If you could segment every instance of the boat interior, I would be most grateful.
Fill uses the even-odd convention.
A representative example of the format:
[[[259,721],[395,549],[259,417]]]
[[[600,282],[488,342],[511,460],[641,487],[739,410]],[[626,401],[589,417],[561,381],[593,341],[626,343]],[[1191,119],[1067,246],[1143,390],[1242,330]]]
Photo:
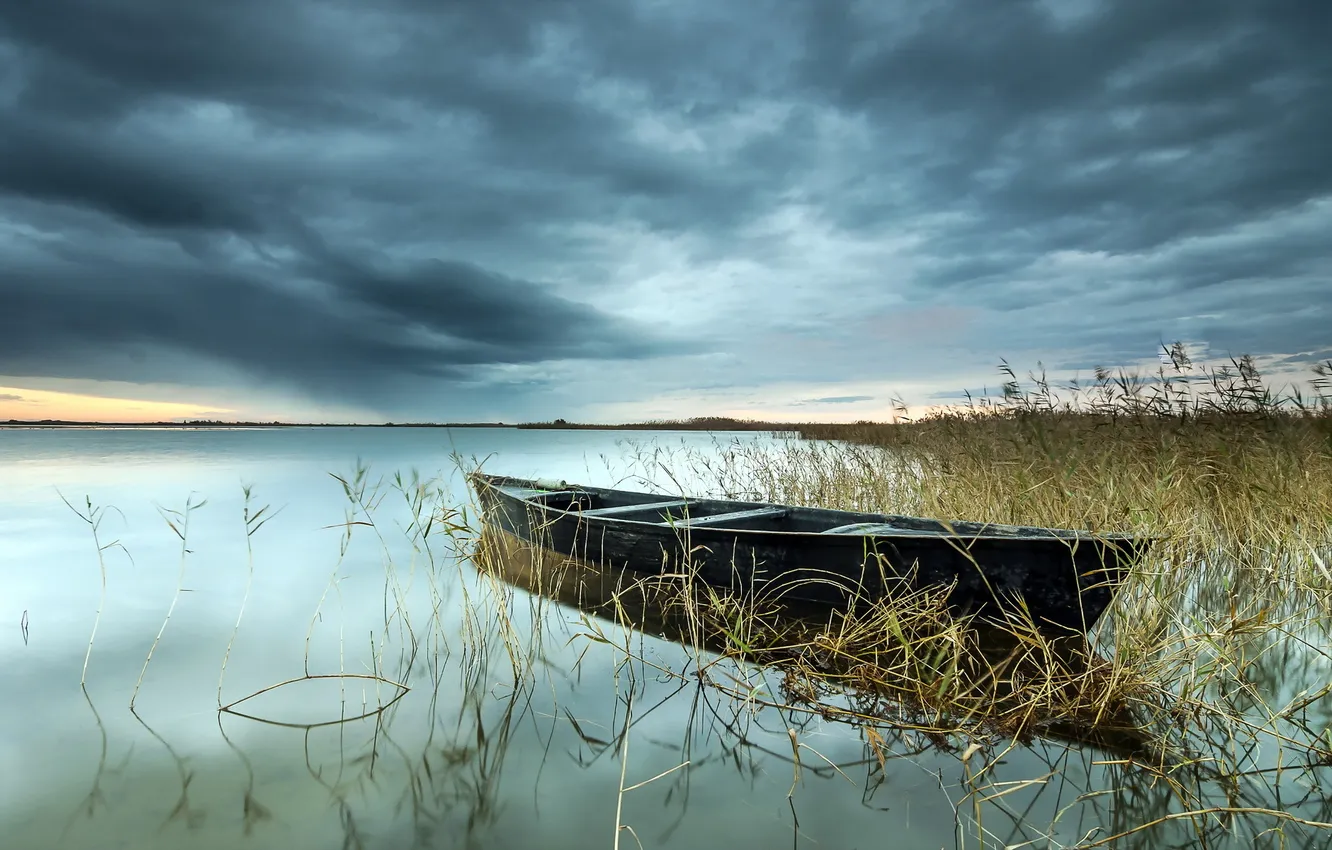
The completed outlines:
[[[1073,532],[965,522],[945,523],[924,518],[698,498],[689,498],[588,487],[566,487],[547,489],[503,483],[504,489],[518,497],[550,509],[577,514],[586,519],[626,521],[677,528],[706,528],[778,532],[862,535],[929,536],[949,535],[1013,537],[1017,536],[1062,537]]]

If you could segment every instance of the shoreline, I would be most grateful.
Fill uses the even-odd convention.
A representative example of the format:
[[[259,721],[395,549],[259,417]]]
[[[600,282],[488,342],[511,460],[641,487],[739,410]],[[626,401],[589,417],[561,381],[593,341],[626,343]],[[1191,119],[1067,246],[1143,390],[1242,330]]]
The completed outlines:
[[[403,423],[315,423],[198,421],[176,422],[109,422],[54,420],[11,420],[0,423],[0,429],[79,429],[124,428],[202,430],[210,429],[367,428],[411,428],[447,429],[480,428],[522,430],[603,430],[682,431],[797,431],[810,425],[833,425],[842,423],[784,423],[743,420],[709,420],[700,421],[656,422],[609,424],[558,422],[515,423],[493,422]]]

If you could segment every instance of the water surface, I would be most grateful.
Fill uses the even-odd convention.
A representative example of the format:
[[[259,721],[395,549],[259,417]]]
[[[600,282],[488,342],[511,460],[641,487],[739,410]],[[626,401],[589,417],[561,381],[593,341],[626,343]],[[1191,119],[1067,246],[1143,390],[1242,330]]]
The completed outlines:
[[[707,484],[670,459],[682,449],[708,457],[735,441],[781,444],[754,434],[348,428],[344,429],[0,429],[0,674],[8,698],[0,702],[0,834],[5,848],[197,848],[611,847],[619,824],[621,847],[926,847],[1022,844],[1069,847],[1147,822],[1180,806],[1166,785],[1141,780],[1104,753],[1043,741],[963,755],[912,729],[883,727],[878,751],[867,748],[862,731],[819,716],[775,707],[776,675],[736,665],[712,675],[728,687],[701,686],[692,674],[705,659],[676,644],[623,630],[477,576],[446,534],[423,535],[422,518],[467,505],[456,458],[484,458],[487,471],[609,485],[644,474],[660,488]],[[1168,823],[1120,844],[1153,846],[1164,837],[1187,846],[1190,829]],[[251,513],[268,505],[267,523],[247,536],[243,487],[249,485]],[[218,711],[219,706],[293,679],[235,708],[251,717]],[[102,608],[82,689],[85,657],[99,604]],[[98,527],[79,518],[90,500]]]

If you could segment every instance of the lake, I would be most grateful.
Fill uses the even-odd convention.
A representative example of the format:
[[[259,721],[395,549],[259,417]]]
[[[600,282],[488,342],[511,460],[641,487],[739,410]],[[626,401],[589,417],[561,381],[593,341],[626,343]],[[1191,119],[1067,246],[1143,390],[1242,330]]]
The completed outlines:
[[[639,847],[942,847],[1017,844],[1067,846],[1154,819],[1173,808],[1168,788],[1129,782],[1107,754],[1040,740],[970,760],[925,734],[897,728],[873,751],[860,730],[820,716],[772,706],[772,673],[735,664],[727,691],[697,684],[693,650],[614,626],[479,577],[447,535],[423,534],[425,518],[469,502],[456,459],[484,459],[487,471],[609,485],[640,477],[660,488],[707,484],[676,457],[709,457],[740,441],[782,451],[783,440],[752,434],[399,428],[137,429],[0,429],[0,680],[8,685],[0,709],[0,834],[5,848],[201,848],[612,847]],[[1188,831],[1142,833],[1143,847]],[[972,774],[984,762],[983,794]]]

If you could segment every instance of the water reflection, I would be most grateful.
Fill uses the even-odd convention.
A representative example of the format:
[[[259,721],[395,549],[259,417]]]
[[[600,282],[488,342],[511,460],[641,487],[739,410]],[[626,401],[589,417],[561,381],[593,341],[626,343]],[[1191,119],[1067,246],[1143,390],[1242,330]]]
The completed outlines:
[[[97,815],[98,805],[105,806],[106,800],[102,787],[105,776],[109,773],[113,775],[124,769],[123,761],[117,768],[108,767],[108,737],[106,728],[90,694],[85,687],[81,687],[81,692],[92,715],[99,734],[100,744],[96,767],[90,789],[67,823],[65,830],[66,835],[80,814],[90,819]]]
[[[790,662],[778,689],[789,707],[803,707],[849,720],[870,719],[896,713],[906,726],[904,710],[919,715],[915,724],[927,729],[948,728],[948,718],[923,716],[933,709],[923,705],[908,710],[905,697],[920,694],[920,683],[892,681],[907,666],[933,677],[923,685],[938,684],[962,710],[971,701],[989,709],[1026,710],[1027,680],[1044,676],[1050,687],[1069,692],[1063,701],[1058,693],[1046,701],[1060,706],[1066,713],[1036,718],[1010,731],[1022,737],[1038,728],[1043,735],[1099,746],[1128,757],[1149,755],[1152,742],[1122,699],[1089,699],[1097,678],[1113,675],[1111,663],[1095,654],[1084,635],[1040,638],[980,626],[932,635],[949,658],[915,665],[899,665],[877,636],[868,651],[833,637],[884,625],[884,620],[862,617],[864,626],[832,609],[812,606],[772,605],[770,615],[746,617],[725,600],[696,595],[697,587],[677,576],[648,580],[633,574],[609,574],[592,566],[525,543],[508,534],[487,527],[478,543],[475,564],[483,571],[511,585],[612,622],[715,654],[737,654],[756,663]],[[827,680],[845,683],[833,693],[851,692],[847,701],[825,702]],[[590,637],[610,642],[589,620]],[[718,689],[745,697],[729,685],[714,683]],[[861,669],[868,664],[880,665],[874,674]],[[958,731],[978,725],[961,721]],[[917,637],[899,632],[900,641]],[[712,616],[699,616],[699,607]]]
[[[1244,636],[1253,651],[1236,655],[1244,665],[1237,693],[1213,695],[1228,700],[1230,728],[1219,736],[1219,718],[1152,716],[1149,724],[1115,717],[1096,727],[1077,716],[1044,724],[1037,739],[957,741],[941,718],[923,718],[906,707],[852,700],[853,710],[842,712],[826,703],[794,700],[789,688],[771,686],[772,671],[734,668],[720,677],[708,676],[708,662],[693,654],[678,671],[654,665],[627,634],[618,645],[605,631],[612,623],[717,654],[736,648],[715,632],[700,632],[695,618],[672,616],[638,583],[527,545],[510,536],[488,530],[481,540],[477,567],[509,584],[582,612],[582,635],[619,647],[623,656],[683,684],[694,676],[688,724],[702,723],[714,757],[733,758],[740,746],[751,747],[756,728],[762,740],[780,740],[783,727],[793,746],[786,755],[758,746],[768,770],[779,760],[793,766],[792,813],[796,815],[801,770],[821,770],[849,779],[843,767],[860,766],[861,805],[890,811],[904,771],[927,760],[955,759],[954,782],[937,770],[938,786],[952,809],[958,845],[968,844],[965,827],[978,845],[1075,844],[1088,847],[1279,845],[1297,833],[1313,836],[1332,825],[1332,806],[1320,791],[1319,778],[1332,760],[1314,750],[1296,763],[1282,763],[1282,755],[1320,737],[1302,719],[1312,706],[1327,707],[1328,684],[1306,687],[1275,716],[1267,707],[1283,682],[1302,665],[1323,668],[1324,653],[1267,631]],[[847,720],[859,728],[867,757],[811,768],[801,739],[815,718]],[[1276,743],[1277,764],[1259,764],[1259,750]],[[1252,717],[1259,708],[1269,712],[1256,723],[1234,722],[1239,714]],[[617,741],[596,739],[603,752],[612,751]],[[1086,643],[1068,658],[1087,660]],[[1302,736],[1278,730],[1282,725],[1300,728]],[[744,762],[732,761],[740,775],[745,775]],[[774,715],[781,721],[765,728]]]
[[[428,627],[453,630],[452,648],[401,653],[397,665],[381,670],[412,688],[371,712],[348,711],[346,720],[268,723],[223,711],[204,724],[172,715],[162,723],[131,715],[132,725],[108,726],[91,693],[85,692],[86,710],[97,733],[77,810],[60,836],[18,831],[16,847],[108,847],[108,835],[138,847],[302,847],[521,847],[538,836],[549,847],[610,846],[618,826],[650,847],[713,845],[718,834],[732,846],[848,846],[881,843],[885,831],[902,834],[906,846],[1089,846],[1118,833],[1129,833],[1113,847],[1279,846],[1278,826],[1291,847],[1323,835],[1291,820],[1281,824],[1259,808],[1320,822],[1332,815],[1317,782],[1324,768],[1288,763],[1243,775],[1221,776],[1210,761],[1155,772],[1112,747],[1081,747],[1052,735],[1021,744],[997,738],[963,739],[913,721],[848,723],[779,701],[779,675],[758,666],[727,662],[661,638],[668,623],[623,630],[592,602],[587,580],[559,586],[580,589],[579,607],[564,593],[531,594],[518,586],[521,570],[459,577],[472,612],[468,630],[455,629],[443,616]],[[336,708],[342,697],[331,692],[301,699]],[[417,633],[418,646],[442,646]],[[1181,814],[1211,809],[1206,817],[1184,818]],[[1236,729],[1234,746],[1249,746]],[[1277,665],[1295,660],[1272,654]]]
[[[0,843],[14,848],[419,848],[540,846],[545,850],[613,845],[654,847],[883,846],[1179,847],[1318,846],[1331,832],[1302,822],[1332,822],[1326,785],[1332,753],[1327,623],[1299,614],[1306,602],[1262,584],[1184,589],[1172,616],[1196,619],[1197,665],[1239,663],[1213,677],[1184,714],[1146,718],[1168,732],[1174,759],[1143,758],[1142,739],[1087,741],[1047,724],[1029,739],[960,733],[887,701],[872,705],[825,694],[803,706],[784,697],[781,670],[718,655],[708,638],[641,611],[627,629],[592,576],[567,573],[557,586],[511,559],[503,572],[473,570],[464,516],[446,534],[420,514],[453,502],[429,481],[404,480],[383,499],[352,474],[348,526],[328,532],[323,555],[303,535],[336,523],[338,508],[293,490],[277,541],[260,536],[255,586],[233,652],[228,648],[246,580],[240,503],[229,505],[213,538],[204,524],[190,547],[206,560],[224,537],[237,545],[215,561],[192,561],[188,591],[159,646],[133,715],[125,707],[176,578],[176,552],[153,558],[141,540],[130,540],[140,572],[114,567],[106,628],[98,632],[86,689],[74,696],[99,595],[91,543],[79,536],[77,584],[87,593],[16,594],[3,678],[22,699],[0,708],[8,785],[0,800]],[[388,680],[404,687],[360,690],[322,670]],[[217,712],[218,664],[226,658],[230,712]],[[26,648],[13,624],[28,607],[37,625]],[[239,704],[234,698],[295,676],[290,684]],[[77,609],[65,634],[53,625],[61,607]],[[330,602],[307,624],[327,580]]]
[[[223,721],[226,713],[218,712],[218,732],[225,744],[237,757],[245,773],[245,782],[242,794],[242,833],[247,837],[252,835],[257,825],[272,818],[272,810],[259,801],[256,794],[257,778],[253,762],[248,754],[228,736]]]

